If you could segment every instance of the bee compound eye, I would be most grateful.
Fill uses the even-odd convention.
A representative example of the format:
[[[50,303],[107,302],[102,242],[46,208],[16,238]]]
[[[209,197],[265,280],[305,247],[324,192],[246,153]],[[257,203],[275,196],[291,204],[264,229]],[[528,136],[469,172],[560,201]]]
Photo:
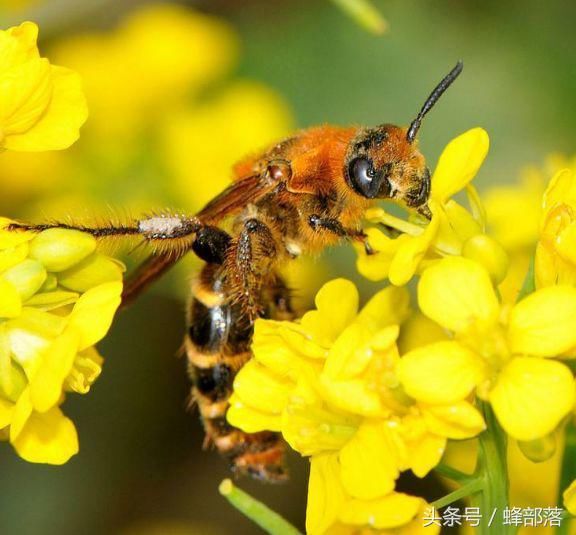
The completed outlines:
[[[348,174],[352,187],[359,193],[365,197],[369,198],[373,198],[377,195],[379,188],[377,173],[375,172],[372,160],[365,157],[358,157],[351,161],[349,165]]]

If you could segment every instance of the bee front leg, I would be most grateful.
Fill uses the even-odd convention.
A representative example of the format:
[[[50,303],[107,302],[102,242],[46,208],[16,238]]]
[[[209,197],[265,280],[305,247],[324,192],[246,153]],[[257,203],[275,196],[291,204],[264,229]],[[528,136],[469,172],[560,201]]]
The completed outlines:
[[[361,242],[364,246],[366,253],[371,255],[374,252],[368,243],[366,234],[362,230],[345,228],[337,218],[327,218],[316,215],[311,215],[308,220],[310,226],[314,231],[321,232],[323,231],[330,232],[342,238],[350,239]]]

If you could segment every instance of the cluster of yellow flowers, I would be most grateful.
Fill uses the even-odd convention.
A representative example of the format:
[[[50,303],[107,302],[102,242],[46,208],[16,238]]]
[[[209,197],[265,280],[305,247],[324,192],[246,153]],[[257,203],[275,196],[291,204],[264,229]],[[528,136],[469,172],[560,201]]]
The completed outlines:
[[[7,231],[10,220],[0,218],[0,439],[9,440],[21,457],[31,462],[62,464],[78,451],[78,440],[75,426],[60,410],[66,392],[87,393],[101,371],[102,359],[93,346],[107,333],[120,300],[124,267],[120,263],[96,252],[96,239],[83,233],[70,230],[51,229],[38,233]],[[36,43],[38,28],[34,23],[26,22],[19,26],[0,33],[0,142],[3,149],[15,151],[40,151],[66,148],[78,138],[78,130],[87,117],[87,109],[78,74],[70,70],[50,64],[48,60],[40,57]]]
[[[101,371],[102,359],[93,345],[104,337],[110,326],[115,312],[120,303],[123,267],[119,262],[97,253],[95,239],[83,233],[70,230],[50,229],[37,234],[8,232],[9,220],[0,220],[0,438],[11,442],[20,456],[28,461],[55,464],[62,464],[78,451],[78,441],[75,426],[59,409],[66,392],[87,393]]]
[[[485,416],[493,411],[503,432],[526,447],[547,438],[574,412],[576,388],[573,372],[564,360],[576,355],[576,257],[575,209],[576,180],[571,170],[560,171],[551,181],[544,195],[534,270],[528,273],[524,292],[514,304],[502,301],[497,287],[508,275],[509,253],[486,230],[486,215],[480,198],[471,183],[488,151],[488,135],[477,127],[454,139],[443,152],[432,179],[431,221],[414,214],[403,220],[382,208],[368,210],[368,221],[385,225],[387,234],[379,226],[367,230],[375,254],[367,255],[359,247],[358,270],[370,280],[390,280],[358,313],[358,293],[353,283],[339,278],[325,285],[316,296],[316,308],[294,322],[257,320],[253,344],[254,359],[238,373],[228,418],[231,423],[249,432],[268,430],[280,431],[292,448],[311,459],[306,531],[313,534],[354,532],[371,527],[382,533],[435,533],[439,526],[425,526],[422,516],[427,506],[423,499],[395,491],[396,479],[406,470],[422,478],[441,463],[447,442],[495,433],[494,421]],[[410,294],[405,285],[417,274],[417,310],[411,309]],[[469,210],[451,197],[465,188],[470,204]],[[567,507],[574,509],[574,484],[566,491]]]

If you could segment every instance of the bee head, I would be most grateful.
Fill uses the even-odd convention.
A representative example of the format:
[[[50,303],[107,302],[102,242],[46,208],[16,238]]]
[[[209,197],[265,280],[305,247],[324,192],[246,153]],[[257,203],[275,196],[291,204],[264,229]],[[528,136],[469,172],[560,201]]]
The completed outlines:
[[[373,128],[361,129],[352,140],[347,151],[344,171],[346,182],[357,194],[370,199],[394,198],[404,202],[407,206],[420,209],[423,214],[428,212],[426,205],[430,192],[430,172],[421,153],[419,152],[416,137],[424,117],[461,72],[464,65],[459,61],[449,74],[444,77],[427,99],[417,116],[407,128],[386,124]]]
[[[392,125],[382,125],[375,128],[362,129],[351,142],[347,152],[344,172],[347,183],[357,194],[370,199],[395,199],[404,202],[407,206],[417,208],[427,203],[430,190],[430,174],[425,161],[416,144],[407,142],[407,129]]]

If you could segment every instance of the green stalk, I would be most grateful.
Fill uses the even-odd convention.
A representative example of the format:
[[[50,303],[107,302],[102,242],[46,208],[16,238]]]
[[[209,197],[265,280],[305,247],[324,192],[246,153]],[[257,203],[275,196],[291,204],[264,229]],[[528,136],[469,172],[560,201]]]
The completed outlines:
[[[219,491],[233,506],[265,531],[271,535],[302,535],[297,529],[278,514],[259,501],[255,499],[248,494],[234,486],[230,479],[226,479],[219,485]]]
[[[483,487],[483,481],[479,479],[474,479],[458,488],[458,489],[435,501],[430,504],[432,507],[438,510],[459,500],[470,496],[481,491]]]
[[[510,535],[516,532],[516,527],[503,525],[503,511],[508,505],[508,493],[509,487],[507,465],[507,438],[496,419],[491,407],[488,403],[482,403],[481,407],[487,427],[486,431],[479,435],[479,453],[478,464],[475,474],[482,482],[482,491],[472,496],[472,502],[475,507],[479,507],[482,517],[478,530],[478,535],[487,535],[497,533],[501,535]]]

